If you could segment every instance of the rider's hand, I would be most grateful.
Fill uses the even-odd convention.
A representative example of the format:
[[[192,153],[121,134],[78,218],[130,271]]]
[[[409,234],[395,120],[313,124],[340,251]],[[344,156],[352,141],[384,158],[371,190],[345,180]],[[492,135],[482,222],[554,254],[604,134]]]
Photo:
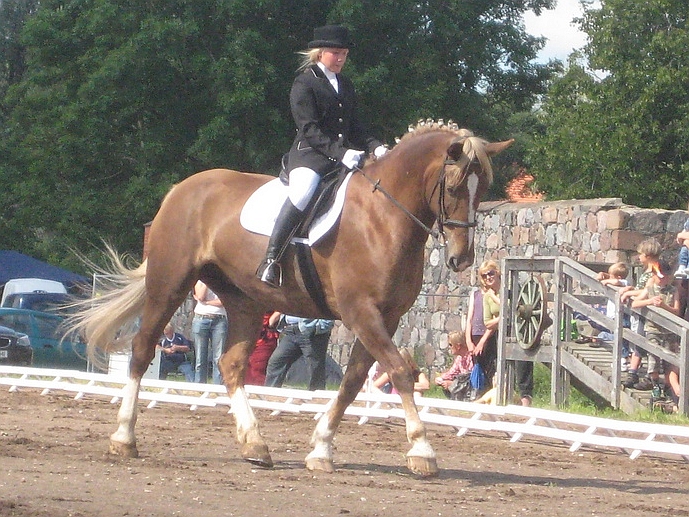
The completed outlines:
[[[384,145],[380,145],[374,149],[373,153],[376,158],[379,158],[386,154],[388,151],[387,147]]]
[[[351,149],[348,149],[345,153],[341,161],[349,169],[353,169],[359,166],[364,156],[364,151],[359,151]]]

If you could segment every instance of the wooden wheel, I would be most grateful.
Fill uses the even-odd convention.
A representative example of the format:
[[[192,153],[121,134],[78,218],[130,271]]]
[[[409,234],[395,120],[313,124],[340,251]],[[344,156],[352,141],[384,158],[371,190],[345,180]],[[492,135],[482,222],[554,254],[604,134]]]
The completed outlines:
[[[542,278],[532,276],[527,282],[523,284],[519,292],[514,317],[514,326],[519,346],[523,349],[527,350],[540,344],[540,341],[543,331],[552,324],[552,320],[547,313],[547,303],[546,296],[547,290],[546,285]]]

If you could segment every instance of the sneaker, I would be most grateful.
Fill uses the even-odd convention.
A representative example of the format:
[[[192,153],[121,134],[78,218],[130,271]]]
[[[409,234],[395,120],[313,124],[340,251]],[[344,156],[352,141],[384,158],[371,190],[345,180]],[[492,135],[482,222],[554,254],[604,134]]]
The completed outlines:
[[[649,378],[645,377],[646,378],[641,379],[633,385],[633,388],[637,390],[646,391],[652,390],[654,386],[653,382]]]
[[[626,359],[627,358],[621,358],[620,364],[621,372],[627,372],[628,370],[628,363]]]
[[[674,273],[674,277],[677,278],[686,278],[687,274],[686,269],[680,266],[676,272]]]
[[[622,385],[626,388],[632,388],[635,384],[639,382],[639,378],[637,373],[635,372],[628,371],[625,379],[622,383]]]

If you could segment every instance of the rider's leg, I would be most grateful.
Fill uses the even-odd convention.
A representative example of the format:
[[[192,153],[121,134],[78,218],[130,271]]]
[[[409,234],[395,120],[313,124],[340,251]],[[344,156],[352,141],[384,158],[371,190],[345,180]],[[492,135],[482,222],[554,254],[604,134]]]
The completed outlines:
[[[289,196],[283,205],[276,221],[268,246],[265,258],[257,271],[257,276],[263,281],[274,287],[279,287],[281,283],[281,271],[279,265],[279,255],[296,227],[301,221],[305,210],[318,185],[320,178],[316,172],[306,167],[298,167],[291,171],[289,177]]]

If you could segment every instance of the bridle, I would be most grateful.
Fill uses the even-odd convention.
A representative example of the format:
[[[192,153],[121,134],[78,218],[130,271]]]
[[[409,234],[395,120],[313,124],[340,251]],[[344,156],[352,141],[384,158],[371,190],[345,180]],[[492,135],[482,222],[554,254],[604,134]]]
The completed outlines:
[[[477,226],[476,221],[466,221],[448,218],[447,210],[445,202],[446,184],[446,167],[449,165],[455,165],[459,162],[447,156],[444,161],[438,172],[437,180],[431,192],[430,199],[438,192],[438,214],[436,217],[436,221],[438,229],[434,230],[426,225],[408,209],[398,201],[380,185],[380,179],[375,181],[367,176],[361,168],[355,166],[354,170],[358,172],[373,185],[373,193],[377,190],[381,192],[390,201],[426,232],[436,239],[440,240],[441,235],[445,241],[445,235],[444,231],[445,227],[452,228],[473,228]],[[467,172],[469,167],[475,163],[480,163],[475,159],[467,165]]]

